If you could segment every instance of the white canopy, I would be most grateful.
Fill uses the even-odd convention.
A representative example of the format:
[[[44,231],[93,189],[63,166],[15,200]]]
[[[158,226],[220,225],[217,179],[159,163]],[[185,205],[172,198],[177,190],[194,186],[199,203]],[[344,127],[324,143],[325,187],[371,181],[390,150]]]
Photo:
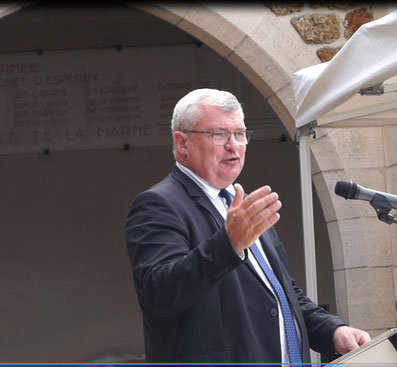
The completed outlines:
[[[396,124],[397,118],[397,10],[379,19],[362,25],[340,50],[331,61],[302,69],[294,73],[293,80],[296,105],[296,113],[295,122],[297,129],[317,119],[317,125],[329,124],[336,121],[349,120],[349,124],[354,124],[356,118],[360,118],[360,125]],[[362,90],[383,83],[384,94],[373,96],[357,94]]]
[[[306,68],[294,73],[293,81],[296,105],[295,125],[298,129],[301,181],[302,215],[305,256],[306,292],[309,297],[317,302],[317,283],[312,194],[312,181],[310,159],[310,137],[312,125],[331,126],[367,126],[397,124],[397,10],[381,18],[362,25],[337,53],[331,61]],[[381,83],[384,90],[384,94],[374,95],[361,95],[360,91],[368,88],[377,89]],[[318,356],[313,356],[314,361],[319,361]]]

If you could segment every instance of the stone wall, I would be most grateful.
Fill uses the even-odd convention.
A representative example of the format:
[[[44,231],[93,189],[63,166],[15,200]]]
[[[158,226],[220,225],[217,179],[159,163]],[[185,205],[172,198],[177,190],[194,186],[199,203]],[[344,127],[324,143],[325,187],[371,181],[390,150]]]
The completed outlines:
[[[321,202],[328,228],[333,257],[335,287],[338,313],[347,323],[366,330],[374,336],[396,325],[395,298],[395,282],[393,278],[396,263],[394,245],[395,229],[377,219],[375,211],[368,203],[363,201],[345,200],[333,194],[335,183],[340,180],[351,180],[363,186],[382,191],[394,192],[392,182],[392,175],[394,164],[390,160],[395,153],[390,145],[396,139],[395,128],[367,127],[358,128],[328,129],[317,129],[317,137],[311,144],[314,160],[313,180],[320,192]]]
[[[301,5],[267,5],[276,15],[289,17],[291,24],[296,30],[304,42],[309,45],[315,45],[318,58],[323,62],[331,60],[341,47],[356,31],[360,26],[374,19],[373,11],[371,6],[352,5],[348,3],[345,5],[339,5],[335,4],[322,7],[313,4],[305,6]]]

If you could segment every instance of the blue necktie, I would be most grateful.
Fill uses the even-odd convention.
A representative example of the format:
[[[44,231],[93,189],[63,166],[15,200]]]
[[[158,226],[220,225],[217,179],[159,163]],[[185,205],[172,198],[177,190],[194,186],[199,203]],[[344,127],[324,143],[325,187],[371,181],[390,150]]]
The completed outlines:
[[[250,248],[257,261],[271,285],[277,297],[280,304],[283,315],[285,332],[287,341],[287,345],[290,361],[295,366],[301,365],[302,361],[300,350],[300,344],[292,312],[285,293],[275,274],[265,260],[255,242]],[[232,200],[231,194],[223,188],[218,195],[225,198],[228,208]]]
[[[221,189],[218,195],[226,200],[227,206],[228,207],[229,207],[232,201],[232,194],[230,194],[227,190],[223,189]]]

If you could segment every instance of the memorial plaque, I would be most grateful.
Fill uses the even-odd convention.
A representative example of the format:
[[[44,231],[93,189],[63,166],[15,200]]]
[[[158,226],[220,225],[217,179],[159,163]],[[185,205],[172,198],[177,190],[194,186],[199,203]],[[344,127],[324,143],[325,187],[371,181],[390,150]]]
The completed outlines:
[[[242,75],[208,48],[194,45],[159,47],[135,47],[118,49],[99,49],[44,52],[40,55],[28,52],[2,55],[0,63],[0,154],[38,152],[45,148],[58,150],[122,148],[126,144],[132,146],[171,145],[170,122],[174,105],[184,95],[193,89],[208,86],[232,91],[246,105],[243,92],[249,90],[249,103],[260,106],[258,112],[254,112],[251,121],[257,138],[266,138],[266,128],[273,134],[279,134],[281,126],[271,109],[265,110],[265,101],[258,92],[252,93],[253,88]],[[247,115],[247,126],[251,118]]]

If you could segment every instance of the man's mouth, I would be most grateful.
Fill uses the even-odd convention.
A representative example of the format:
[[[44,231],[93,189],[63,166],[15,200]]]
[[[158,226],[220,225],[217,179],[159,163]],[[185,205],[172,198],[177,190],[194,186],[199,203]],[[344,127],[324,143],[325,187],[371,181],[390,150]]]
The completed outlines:
[[[232,157],[230,158],[222,160],[225,162],[234,163],[239,161],[241,159],[238,157]]]

